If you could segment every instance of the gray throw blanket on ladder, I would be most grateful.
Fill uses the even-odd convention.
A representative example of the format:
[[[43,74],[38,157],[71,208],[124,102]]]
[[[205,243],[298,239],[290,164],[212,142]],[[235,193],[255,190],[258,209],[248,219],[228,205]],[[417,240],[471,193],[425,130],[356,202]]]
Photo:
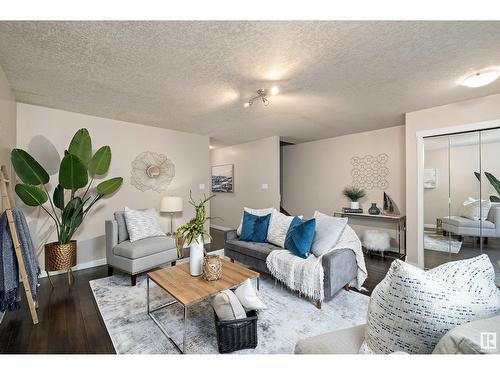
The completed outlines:
[[[0,311],[20,309],[21,291],[19,277],[19,270],[6,213],[5,211],[0,217]],[[13,208],[12,211],[23,258],[33,299],[37,302],[38,280],[38,276],[40,273],[40,268],[27,223],[23,212],[17,208]]]

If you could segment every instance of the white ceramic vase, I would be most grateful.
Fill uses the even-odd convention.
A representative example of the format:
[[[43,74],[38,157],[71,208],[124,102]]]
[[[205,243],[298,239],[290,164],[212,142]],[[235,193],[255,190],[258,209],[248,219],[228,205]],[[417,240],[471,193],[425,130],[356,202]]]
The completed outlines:
[[[353,209],[359,209],[359,202],[355,201],[357,202],[351,202],[350,204],[350,208]]]
[[[204,253],[204,248],[203,239],[200,235],[197,242],[193,240],[190,245],[190,272],[191,276],[200,276],[202,273],[202,269]]]

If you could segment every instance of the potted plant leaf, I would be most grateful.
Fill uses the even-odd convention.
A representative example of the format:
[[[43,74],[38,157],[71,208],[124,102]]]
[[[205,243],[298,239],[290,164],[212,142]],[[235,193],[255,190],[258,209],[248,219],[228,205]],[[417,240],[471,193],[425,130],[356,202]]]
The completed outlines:
[[[207,220],[205,204],[216,195],[212,195],[208,196],[204,195],[198,202],[195,202],[190,191],[190,198],[189,202],[195,209],[195,217],[188,222],[177,229],[175,235],[177,249],[179,258],[182,258],[182,250],[183,244],[190,245],[190,274],[193,276],[198,276],[202,274],[202,269],[204,250],[204,244],[205,238],[211,238],[204,225]]]
[[[101,199],[110,195],[120,188],[123,182],[123,177],[112,178],[101,182],[93,189],[94,180],[107,173],[111,162],[111,150],[109,146],[102,146],[92,156],[92,145],[91,138],[87,129],[79,129],[73,137],[60,163],[58,178],[58,184],[50,196],[47,188],[50,178],[46,170],[28,153],[21,149],[13,149],[11,153],[11,162],[16,173],[22,183],[16,184],[15,189],[16,194],[26,205],[41,208],[47,213],[54,222],[58,241],[45,245],[45,268],[47,272],[63,269],[68,270],[68,282],[71,269],[76,263],[77,242],[72,239],[76,231],[88,215],[92,207]]]
[[[351,203],[350,206],[351,209],[359,209],[359,200],[365,196],[366,194],[365,190],[363,189],[358,188],[354,186],[350,186],[352,187],[347,187],[342,191],[343,195],[349,199]]]

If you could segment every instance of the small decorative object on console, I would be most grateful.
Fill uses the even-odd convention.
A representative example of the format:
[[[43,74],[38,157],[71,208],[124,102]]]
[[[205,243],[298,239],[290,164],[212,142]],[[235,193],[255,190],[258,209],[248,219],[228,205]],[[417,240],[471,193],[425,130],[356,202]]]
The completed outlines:
[[[384,200],[383,211],[385,215],[396,215],[396,216],[400,214],[400,212],[397,206],[390,196],[386,193],[384,191]]]
[[[353,209],[348,207],[343,207],[342,210],[344,213],[359,213],[359,214],[363,213],[363,209],[361,208],[357,209]]]
[[[351,202],[351,204],[350,208],[353,209],[359,209],[359,200],[364,197],[365,197],[366,193],[365,190],[354,186],[350,186],[352,187],[346,187],[342,192],[344,196],[348,198]]]
[[[214,281],[219,280],[222,276],[222,264],[219,255],[205,255],[203,262],[203,272],[202,276],[204,280],[210,281]]]
[[[374,215],[378,215],[380,214],[380,210],[377,206],[376,203],[372,203],[371,206],[368,211],[370,213],[368,214]]]

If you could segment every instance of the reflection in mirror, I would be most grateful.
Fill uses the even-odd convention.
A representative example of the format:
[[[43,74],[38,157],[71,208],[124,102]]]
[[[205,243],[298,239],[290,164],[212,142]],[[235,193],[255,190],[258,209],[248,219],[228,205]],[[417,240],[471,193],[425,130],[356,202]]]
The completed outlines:
[[[484,253],[488,255],[495,268],[497,285],[500,285],[500,191],[496,192],[494,180],[500,177],[500,129],[480,131],[426,138],[424,144],[424,264],[425,268],[433,268],[446,262],[471,258]]]
[[[482,253],[487,254],[492,262],[495,269],[496,279],[496,284],[500,287],[500,192],[495,189],[495,180],[500,179],[500,129],[489,130],[481,131],[480,135],[481,139],[481,158],[482,162],[481,189],[481,193],[482,199],[489,203],[490,205],[486,221],[484,221],[482,231]],[[486,210],[488,205],[482,209]],[[488,180],[492,179],[493,184]]]

